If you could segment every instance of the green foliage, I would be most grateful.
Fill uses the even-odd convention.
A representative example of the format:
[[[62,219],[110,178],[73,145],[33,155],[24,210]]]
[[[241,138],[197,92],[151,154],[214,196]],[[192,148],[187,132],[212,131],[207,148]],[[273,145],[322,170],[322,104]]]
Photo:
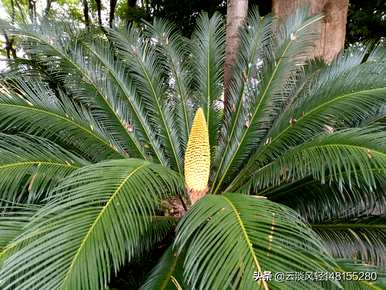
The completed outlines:
[[[378,41],[381,37],[385,37],[386,25],[386,3],[381,0],[367,1],[353,0],[355,1],[350,1],[349,5],[347,27],[347,43],[352,43],[370,41]]]
[[[19,40],[25,55],[10,62],[0,81],[0,289],[71,289],[93,290],[117,287],[116,275],[127,280],[123,287],[149,289],[312,289],[347,287],[382,289],[381,283],[321,284],[303,282],[254,281],[252,273],[265,271],[348,271],[353,268],[340,260],[348,260],[358,269],[376,269],[380,276],[385,270],[385,247],[386,132],[385,127],[386,83],[386,53],[383,45],[359,50],[351,49],[342,53],[329,65],[306,58],[316,36],[314,24],[321,20],[320,16],[308,17],[306,10],[299,10],[279,26],[253,9],[240,34],[240,45],[227,102],[223,101],[224,20],[219,14],[199,16],[197,27],[189,40],[164,19],[118,29],[106,29],[102,34],[92,26],[84,30],[72,24],[41,21],[41,25],[0,23],[0,28]],[[204,109],[209,128],[212,164],[208,195],[190,207],[184,187],[184,155],[193,116],[199,106]],[[155,259],[162,256],[145,281],[136,272],[150,267],[144,256],[150,252]]]
[[[223,195],[209,195],[196,204],[192,208],[182,220],[177,229],[176,247],[180,249],[186,249],[186,260],[184,264],[186,271],[185,277],[194,289],[257,289],[264,288],[281,289],[281,283],[277,281],[256,283],[252,278],[254,271],[259,272],[270,271],[274,272],[317,271],[333,271],[334,263],[323,257],[328,255],[314,233],[304,224],[293,210],[260,197],[227,193]],[[309,282],[300,281],[294,283],[290,286],[301,289],[309,286]]]
[[[0,275],[3,289],[10,289],[16,285],[21,289],[61,288],[78,289],[102,289],[111,275],[109,266],[118,269],[127,258],[132,258],[141,249],[145,250],[156,240],[160,239],[163,231],[149,232],[149,223],[153,221],[153,217],[160,198],[172,195],[181,187],[178,177],[163,167],[141,160],[129,159],[103,162],[94,165],[86,166],[76,171],[55,189],[55,193],[35,215],[28,226],[28,230],[19,236],[14,242],[19,250],[4,261]],[[83,276],[83,271],[94,274]],[[25,266],[25,259],[32,262]],[[24,246],[24,240],[32,240]]]

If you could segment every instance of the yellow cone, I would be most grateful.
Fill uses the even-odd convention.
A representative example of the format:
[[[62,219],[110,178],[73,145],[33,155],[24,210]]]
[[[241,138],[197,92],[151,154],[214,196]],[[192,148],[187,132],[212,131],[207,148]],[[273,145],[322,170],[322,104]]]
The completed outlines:
[[[185,155],[185,161],[184,166],[186,187],[187,187],[192,204],[204,195],[207,191],[210,169],[210,149],[208,129],[203,110],[199,107],[194,118]]]

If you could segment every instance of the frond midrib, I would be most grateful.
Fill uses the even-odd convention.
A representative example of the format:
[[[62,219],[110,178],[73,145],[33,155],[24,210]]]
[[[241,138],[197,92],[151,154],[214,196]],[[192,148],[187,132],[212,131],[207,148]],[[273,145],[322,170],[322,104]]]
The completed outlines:
[[[239,213],[236,208],[231,201],[226,196],[222,196],[227,203],[228,203],[235,215],[238,223],[243,234],[244,239],[247,245],[249,251],[253,259],[255,265],[258,272],[262,272],[262,269],[260,265],[253,249],[252,243],[249,238],[248,234]],[[261,280],[264,288],[266,290],[270,289],[269,288],[266,281],[265,280]]]
[[[342,223],[330,224],[326,224],[320,223],[322,224],[310,224],[311,227],[317,229],[327,229],[340,230],[359,229],[379,229],[383,230],[386,229],[386,225],[382,224],[374,224],[368,223],[370,224],[362,223]]]
[[[37,160],[35,161],[29,161],[23,162],[9,163],[4,165],[0,165],[0,169],[4,169],[8,168],[24,166],[24,165],[43,164],[56,166],[67,167],[77,169],[81,167],[68,163],[64,162],[62,163],[58,162],[42,161]]]
[[[167,286],[168,285],[170,280],[173,276],[174,275],[172,275],[176,267],[178,260],[178,256],[174,257],[174,254],[172,250],[171,252],[170,252],[173,257],[173,262],[171,266],[166,274],[166,277],[170,278],[168,279],[166,278],[164,279],[162,284],[160,290],[165,290]]]

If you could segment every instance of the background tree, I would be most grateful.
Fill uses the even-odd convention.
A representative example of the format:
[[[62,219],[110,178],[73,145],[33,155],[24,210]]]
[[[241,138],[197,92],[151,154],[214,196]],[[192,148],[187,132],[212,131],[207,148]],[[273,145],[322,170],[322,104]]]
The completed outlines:
[[[233,74],[232,71],[235,60],[238,52],[239,42],[239,30],[245,20],[248,13],[248,0],[227,0],[226,35],[226,46],[224,68],[224,103],[226,103],[227,97],[229,93],[229,85]]]
[[[293,12],[300,5],[306,5],[309,7],[311,15],[322,13],[325,17],[319,25],[319,31],[320,37],[315,43],[315,48],[313,52],[313,56],[323,58],[326,62],[331,62],[334,58],[344,47],[345,41],[348,4],[349,0],[273,0],[273,13],[281,18],[286,15]]]
[[[346,44],[353,44],[359,42],[366,42],[371,41],[376,42],[383,37],[383,39],[386,35],[386,2],[382,0],[365,1],[359,0],[350,0],[349,3]]]

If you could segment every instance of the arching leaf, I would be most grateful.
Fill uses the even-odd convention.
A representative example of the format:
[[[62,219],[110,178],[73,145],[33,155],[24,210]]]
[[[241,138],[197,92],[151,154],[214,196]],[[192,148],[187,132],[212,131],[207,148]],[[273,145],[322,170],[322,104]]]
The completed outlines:
[[[157,265],[152,271],[150,275],[146,281],[140,289],[141,290],[182,290],[189,289],[184,286],[182,265],[183,261],[183,255],[179,254],[174,250],[170,246],[165,252],[161,258]]]
[[[302,221],[296,213],[287,207],[271,202],[264,198],[229,193],[224,195],[209,195],[197,202],[178,225],[175,246],[178,250],[186,250],[186,257],[184,263],[184,277],[193,289],[283,289],[281,283],[273,279],[269,281],[261,280],[257,282],[253,278],[254,272],[263,273],[267,271],[273,274],[277,272],[310,271],[331,271],[334,267],[334,263],[327,253],[317,235],[306,225]],[[300,289],[309,287],[309,282],[301,281],[291,281],[291,286]]]
[[[111,276],[111,270],[117,271],[123,263],[149,246],[147,240],[153,237],[147,233],[155,211],[160,203],[160,198],[174,195],[181,186],[178,176],[161,166],[140,160],[131,159],[110,161],[84,167],[77,171],[57,188],[55,196],[38,212],[26,231],[17,241],[22,246],[5,260],[0,271],[0,279],[2,289],[56,289],[104,289]],[[28,241],[23,245],[23,241]]]

